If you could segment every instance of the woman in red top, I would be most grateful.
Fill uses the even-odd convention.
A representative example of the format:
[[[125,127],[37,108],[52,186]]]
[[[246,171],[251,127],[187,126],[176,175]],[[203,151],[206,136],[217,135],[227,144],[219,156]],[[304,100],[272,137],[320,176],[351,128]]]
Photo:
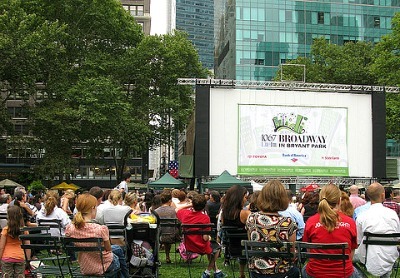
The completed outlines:
[[[340,189],[334,183],[323,187],[319,195],[318,213],[310,217],[306,223],[303,239],[304,242],[319,243],[339,243],[348,242],[348,247],[345,253],[349,255],[345,268],[346,275],[343,277],[343,266],[342,261],[323,260],[311,258],[307,264],[302,270],[302,277],[315,278],[324,277],[322,278],[355,278],[360,276],[352,264],[352,259],[354,251],[357,247],[357,238],[356,225],[354,220],[340,211],[341,193]],[[336,253],[342,252],[339,250],[333,250],[329,252]]]

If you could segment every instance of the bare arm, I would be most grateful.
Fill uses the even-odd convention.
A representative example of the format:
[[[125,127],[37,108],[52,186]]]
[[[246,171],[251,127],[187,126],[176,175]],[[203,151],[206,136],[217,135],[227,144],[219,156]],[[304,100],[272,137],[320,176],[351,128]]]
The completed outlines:
[[[21,207],[31,216],[35,215],[34,214],[34,213],[26,203],[21,201],[20,203],[20,207]]]
[[[5,235],[1,235],[0,240],[0,258],[2,258],[4,251],[6,243],[6,240],[7,236]]]
[[[240,215],[240,221],[244,224],[246,224],[247,219],[251,212],[250,210],[241,210]]]
[[[108,241],[104,241],[104,247],[106,251],[112,251],[110,240],[106,240]]]

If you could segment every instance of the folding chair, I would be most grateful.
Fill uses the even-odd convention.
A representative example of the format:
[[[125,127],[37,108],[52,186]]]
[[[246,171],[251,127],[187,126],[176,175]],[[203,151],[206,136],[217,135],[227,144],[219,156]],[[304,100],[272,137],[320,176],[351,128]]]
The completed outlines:
[[[368,251],[368,247],[371,245],[390,246],[394,246],[397,248],[400,244],[400,233],[376,234],[378,233],[363,232],[365,237],[363,240],[363,244],[365,244],[366,253],[365,256],[365,262],[367,261]],[[395,270],[395,277],[397,277],[398,270],[399,266],[399,256],[393,266],[393,270]]]
[[[180,221],[176,218],[160,218],[160,229],[161,227],[160,236],[161,239],[161,236],[169,236],[174,237],[177,233],[178,237],[179,237],[181,233],[180,229],[181,227]],[[178,240],[173,243],[175,247],[170,249],[174,251],[175,264],[177,261],[176,257],[177,253],[177,243],[181,241]]]
[[[304,263],[307,259],[326,260],[326,265],[332,264],[332,260],[342,261],[343,269],[343,277],[345,277],[346,271],[346,261],[350,258],[345,252],[348,247],[348,243],[318,243],[300,242],[296,242],[296,246],[298,257],[298,263],[301,271]],[[335,253],[331,253],[333,249]]]
[[[62,226],[61,222],[63,222],[59,219],[37,219],[37,222],[38,226],[48,226],[50,229],[51,234],[54,236],[62,236]]]
[[[289,261],[292,266],[294,266],[295,253],[294,250],[294,242],[262,242],[256,241],[242,240],[241,244],[244,246],[243,254],[245,255],[247,262],[247,268],[249,273],[249,277],[251,277],[251,265],[255,263],[256,258],[264,258],[268,260],[277,258]]]
[[[204,235],[208,235],[212,237],[214,233],[213,229],[214,225],[213,223],[209,223],[205,224],[181,224],[181,227],[183,239],[183,244],[185,245],[186,249],[185,254],[186,252],[186,257],[190,258],[193,254],[206,255],[208,254],[204,253],[200,253],[196,252],[193,250],[188,249],[188,244],[186,243],[190,242],[190,236],[195,235],[203,236]],[[187,260],[189,272],[189,277],[191,278],[191,259]],[[214,238],[211,243],[215,246],[216,245],[215,238]]]
[[[68,264],[68,268],[69,274],[71,278],[78,277],[119,277],[120,269],[106,273],[106,268],[105,270],[103,255],[104,247],[102,238],[81,238],[63,237],[62,240],[63,247],[67,253],[72,252],[93,253],[96,260],[100,261],[103,268],[102,270],[103,274],[101,275],[88,275],[82,274],[79,266],[75,266],[67,259]],[[97,256],[95,255],[97,252]]]
[[[25,261],[27,266],[32,266],[31,272],[33,277],[53,276],[54,277],[64,277],[68,272],[68,268],[64,264],[67,258],[67,257],[61,254],[61,252],[52,252],[62,250],[62,245],[59,237],[52,236],[48,233],[37,233],[35,234],[23,234],[19,236],[19,237],[22,242],[21,247],[24,251],[25,257]],[[30,256],[29,252],[35,252],[36,256]],[[49,228],[47,227],[41,227],[44,228]]]
[[[238,260],[242,263],[246,262],[246,257],[243,253],[244,248],[241,244],[242,240],[247,240],[248,238],[247,232],[244,228],[240,228],[233,226],[222,226],[221,229],[222,233],[221,240],[222,245],[225,251],[225,258],[232,262],[233,259],[233,264],[230,264],[233,275],[235,278],[235,273],[236,261]]]
[[[6,212],[2,212],[1,214],[0,212],[0,219],[6,226],[7,220],[7,213]],[[0,229],[1,231],[1,227]]]
[[[125,256],[126,259],[127,257],[127,247],[126,249],[127,239],[126,228],[124,225],[118,224],[107,224],[107,228],[108,227],[111,244],[115,244],[113,243],[113,239],[123,239],[123,240],[125,244],[122,246],[120,247],[124,250]]]

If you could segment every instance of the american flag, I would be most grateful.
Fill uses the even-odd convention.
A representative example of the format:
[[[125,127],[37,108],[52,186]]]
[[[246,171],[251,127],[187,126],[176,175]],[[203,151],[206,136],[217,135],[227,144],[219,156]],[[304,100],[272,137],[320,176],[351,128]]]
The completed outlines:
[[[179,176],[178,169],[179,166],[178,161],[174,160],[169,162],[168,168],[170,175],[174,177],[175,178],[177,178]]]

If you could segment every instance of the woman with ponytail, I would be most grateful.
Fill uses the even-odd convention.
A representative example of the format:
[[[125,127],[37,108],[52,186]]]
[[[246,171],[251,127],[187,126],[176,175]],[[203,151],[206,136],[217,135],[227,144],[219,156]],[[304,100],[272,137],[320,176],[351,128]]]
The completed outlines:
[[[78,212],[77,212],[71,224],[67,226],[65,236],[76,238],[94,238],[92,237],[102,238],[105,249],[103,252],[103,257],[104,269],[106,269],[106,273],[121,268],[121,278],[129,278],[129,273],[124,253],[120,246],[116,245],[111,245],[107,226],[97,224],[92,220],[96,218],[97,199],[89,193],[84,193],[78,196],[76,207]],[[103,275],[103,268],[97,254],[90,252],[79,252],[78,257],[78,261],[82,273],[86,275]]]
[[[346,276],[344,277],[342,272],[343,266],[342,261],[325,260],[315,259],[311,258],[302,271],[302,277],[315,278],[322,277],[327,278],[354,278],[359,277],[357,270],[353,267],[352,260],[354,251],[357,247],[357,238],[356,225],[353,219],[340,211],[341,197],[341,191],[335,184],[330,184],[323,187],[319,195],[318,213],[310,217],[306,223],[303,239],[304,242],[319,243],[349,243],[345,253],[350,256],[345,265]],[[341,253],[341,250],[326,250],[327,253]]]
[[[50,228],[50,232],[52,236],[64,236],[65,234],[65,229],[67,225],[71,223],[71,221],[68,215],[62,208],[58,207],[60,200],[59,193],[55,190],[50,190],[46,193],[44,203],[41,209],[36,216],[36,221],[44,219],[50,220],[51,219],[56,219],[61,220],[61,235],[60,234],[60,230],[56,228]]]

